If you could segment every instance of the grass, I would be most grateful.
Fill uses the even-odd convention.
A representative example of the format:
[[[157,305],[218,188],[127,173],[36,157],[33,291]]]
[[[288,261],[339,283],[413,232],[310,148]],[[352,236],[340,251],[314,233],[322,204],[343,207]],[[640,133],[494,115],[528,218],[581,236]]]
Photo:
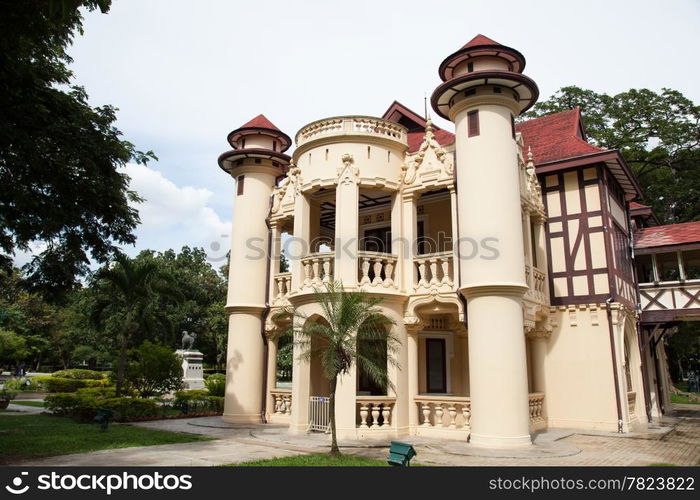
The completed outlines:
[[[311,454],[277,458],[247,462],[236,464],[229,464],[229,466],[256,467],[368,467],[388,467],[387,461],[379,460],[358,456],[344,454],[338,457],[333,457],[328,454],[318,453],[320,454]]]
[[[11,403],[12,404],[18,405],[35,407],[39,407],[43,408],[44,404],[43,401],[38,401],[18,400],[12,400]]]
[[[71,419],[46,415],[16,415],[0,414],[0,465],[15,463],[21,460],[59,455],[138,446],[145,446],[180,443],[209,440],[207,437],[134,427],[126,425],[110,424],[108,431],[102,432],[97,425],[77,423]]]
[[[691,401],[689,397],[684,395],[675,394],[671,393],[670,398],[672,403],[689,404],[700,404],[700,402],[696,401]]]

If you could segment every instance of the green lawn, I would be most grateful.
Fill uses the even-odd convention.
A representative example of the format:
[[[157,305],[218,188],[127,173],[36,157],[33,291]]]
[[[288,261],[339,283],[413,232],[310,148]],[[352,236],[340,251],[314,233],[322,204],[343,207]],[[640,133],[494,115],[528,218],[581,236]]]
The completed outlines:
[[[15,463],[20,460],[34,458],[118,448],[192,442],[211,439],[202,436],[147,429],[117,424],[110,424],[108,431],[102,433],[97,425],[77,423],[67,418],[44,415],[22,415],[0,414],[0,465]]]
[[[684,395],[675,394],[671,393],[670,398],[672,403],[689,404],[700,404],[700,402],[696,401],[690,401],[689,397]]]
[[[43,401],[39,401],[17,400],[12,400],[11,403],[12,404],[35,407],[42,407],[42,409],[44,405]]]
[[[377,467],[388,466],[386,461],[344,454],[339,457],[333,457],[328,454],[318,454],[301,455],[290,457],[285,457],[234,464],[229,466],[255,467],[315,467],[319,466],[326,467],[345,467],[349,466],[354,467]]]

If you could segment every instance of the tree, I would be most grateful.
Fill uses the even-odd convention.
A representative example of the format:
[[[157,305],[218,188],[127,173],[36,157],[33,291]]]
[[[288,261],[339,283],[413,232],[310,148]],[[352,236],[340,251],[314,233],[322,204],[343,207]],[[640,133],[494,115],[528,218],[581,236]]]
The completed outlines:
[[[182,361],[170,348],[154,344],[147,340],[131,353],[133,358],[127,365],[125,381],[129,387],[137,391],[140,397],[150,397],[172,391],[179,390],[182,386]]]
[[[332,441],[330,454],[335,456],[340,455],[336,435],[335,394],[339,378],[347,374],[355,363],[361,369],[379,386],[392,387],[387,375],[386,364],[382,366],[376,363],[376,359],[387,359],[390,363],[397,365],[393,355],[398,349],[399,341],[391,331],[394,321],[383,314],[377,306],[381,303],[382,299],[363,292],[346,292],[340,282],[327,283],[324,289],[315,289],[313,298],[322,310],[323,321],[311,321],[304,316],[289,310],[276,315],[276,318],[285,319],[296,316],[296,321],[292,322],[291,330],[302,359],[308,361],[312,359],[320,360],[323,371],[330,384],[329,406]]]
[[[0,172],[0,263],[8,270],[15,250],[27,250],[39,241],[45,249],[29,263],[30,284],[55,301],[77,285],[77,277],[87,274],[90,258],[105,263],[118,252],[118,245],[135,243],[133,231],[139,222],[138,211],[129,204],[141,200],[128,186],[129,178],[118,169],[129,161],[145,164],[154,154],[137,151],[132,143],[121,139],[121,133],[114,125],[117,110],[113,106],[90,107],[85,89],[72,83],[73,75],[67,66],[72,60],[66,52],[76,33],[82,33],[82,16],[78,8],[108,12],[111,0],[0,0]]]
[[[167,318],[161,311],[157,300],[167,296],[173,302],[181,301],[182,297],[168,276],[159,271],[158,265],[151,259],[131,259],[125,256],[118,256],[112,264],[99,270],[96,275],[97,282],[95,284],[100,293],[93,309],[93,319],[109,331],[116,333],[119,351],[117,367],[116,394],[120,396],[124,381],[127,357],[129,346],[147,333],[155,330],[157,326],[167,326]]]
[[[537,104],[525,117],[532,118],[579,107],[582,113],[588,137],[595,144],[603,148],[619,149],[637,178],[643,190],[646,200],[664,223],[672,223],[700,220],[700,108],[678,91],[664,88],[660,94],[647,89],[634,89],[611,96],[572,86],[561,89],[547,100]]]

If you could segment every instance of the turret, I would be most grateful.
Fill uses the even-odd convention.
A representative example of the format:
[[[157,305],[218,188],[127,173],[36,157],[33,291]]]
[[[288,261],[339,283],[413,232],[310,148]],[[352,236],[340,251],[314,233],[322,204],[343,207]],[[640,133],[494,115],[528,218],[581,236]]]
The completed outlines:
[[[473,445],[497,447],[530,445],[526,358],[521,297],[526,289],[519,174],[514,118],[533,105],[538,95],[537,85],[522,73],[526,59],[516,50],[502,45],[482,35],[478,35],[459,50],[447,57],[440,66],[439,73],[444,83],[433,92],[431,103],[437,114],[455,123],[456,172],[459,219],[458,229],[459,291],[467,300],[472,440]]]
[[[276,179],[286,171],[290,158],[283,153],[291,144],[290,138],[276,127],[262,114],[231,132],[227,139],[233,149],[220,155],[218,162],[220,167],[235,179],[234,203],[229,274],[229,285],[226,308],[229,313],[229,325],[227,359],[227,375],[224,420],[231,422],[260,422],[263,398],[262,394],[265,353],[265,343],[262,327],[268,300],[266,276],[270,268],[268,246],[270,236],[266,221],[270,207],[270,197],[276,183]]]

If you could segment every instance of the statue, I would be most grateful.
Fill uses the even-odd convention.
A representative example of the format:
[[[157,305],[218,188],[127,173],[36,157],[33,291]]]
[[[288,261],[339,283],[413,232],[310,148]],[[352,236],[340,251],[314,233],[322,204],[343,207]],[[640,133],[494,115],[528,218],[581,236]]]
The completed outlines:
[[[197,334],[193,332],[188,332],[183,330],[182,341],[182,350],[188,350],[192,349],[192,348],[197,336]]]

